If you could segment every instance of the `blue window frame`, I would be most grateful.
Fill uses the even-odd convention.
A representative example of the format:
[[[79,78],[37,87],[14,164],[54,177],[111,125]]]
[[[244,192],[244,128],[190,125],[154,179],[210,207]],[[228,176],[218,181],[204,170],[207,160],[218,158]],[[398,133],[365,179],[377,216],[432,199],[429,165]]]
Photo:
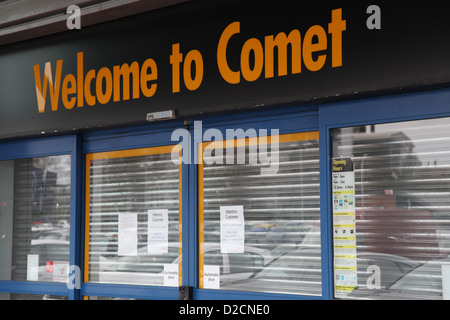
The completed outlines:
[[[79,221],[80,197],[80,181],[78,173],[81,168],[79,158],[81,147],[81,138],[77,135],[64,136],[33,139],[1,143],[0,146],[0,161],[7,160],[14,160],[41,157],[64,155],[70,155],[70,235],[69,258],[69,265],[76,266],[80,266],[80,238],[81,230]],[[77,299],[79,295],[79,291],[74,285],[71,289],[64,283],[37,282],[31,281],[0,281],[0,292],[11,293],[66,296],[70,299]]]
[[[302,107],[295,106],[268,110],[249,111],[236,114],[228,114],[212,117],[199,117],[191,120],[163,122],[125,128],[96,131],[79,135],[72,135],[27,139],[0,143],[0,161],[38,157],[64,155],[70,155],[71,161],[70,175],[71,179],[70,200],[70,234],[69,263],[80,267],[82,275],[84,271],[85,193],[85,154],[130,149],[164,146],[178,144],[180,140],[172,139],[172,133],[177,129],[185,129],[189,134],[189,142],[183,151],[192,164],[182,163],[182,255],[182,285],[193,287],[193,299],[334,299],[332,233],[331,188],[331,172],[330,165],[332,146],[331,131],[336,128],[402,121],[444,117],[450,116],[450,89],[445,88],[418,92]],[[320,296],[250,292],[234,290],[199,289],[198,209],[198,167],[195,163],[196,155],[194,146],[201,141],[204,133],[211,128],[217,129],[225,138],[227,129],[278,129],[280,134],[286,134],[313,131],[319,131],[320,213],[320,228],[322,287]],[[76,286],[71,289],[64,283],[59,283],[20,281],[0,281],[0,292],[32,294],[42,295],[47,294],[65,296],[72,300],[90,296],[97,296],[150,299],[179,299],[179,288],[154,286],[141,286],[82,282],[79,290]],[[194,127],[195,121],[202,121],[200,136]]]
[[[182,234],[182,285],[193,287],[193,299],[222,299],[229,296],[235,299],[307,299],[316,297],[290,295],[255,292],[231,291],[199,289],[198,262],[199,255],[198,248],[198,168],[195,157],[195,146],[198,141],[198,134],[203,135],[205,131],[211,128],[216,128],[225,135],[227,129],[241,129],[245,131],[250,128],[255,129],[278,129],[280,135],[284,134],[314,131],[318,130],[318,113],[316,107],[308,107],[299,112],[294,107],[268,111],[247,112],[236,115],[227,115],[216,117],[198,118],[194,121],[201,121],[203,127],[198,131],[193,127],[197,122],[192,121],[159,123],[117,130],[106,130],[84,135],[83,155],[91,153],[171,145],[180,143],[179,136],[171,138],[172,133],[177,129],[182,129],[187,134],[189,141],[183,140],[183,150],[191,161],[182,164],[182,187],[183,191],[182,200],[183,213]],[[81,288],[81,296],[96,296],[153,299],[178,299],[179,295],[178,288],[155,286],[139,286],[112,284],[83,282]]]
[[[274,134],[272,129],[278,130],[279,135],[294,134],[298,133],[318,131],[318,110],[316,106],[311,107],[295,108],[282,108],[275,110],[242,113],[238,115],[230,115],[213,118],[201,118],[197,120],[201,121],[201,129],[193,123],[190,129],[192,141],[192,146],[197,146],[200,142],[210,141],[205,136],[205,141],[203,141],[204,134],[210,129],[216,130],[217,136],[227,137],[227,130],[231,130],[235,132],[241,128],[244,136],[252,129],[259,133],[261,129],[267,130],[267,135]],[[270,299],[274,300],[278,299],[283,300],[288,299],[321,299],[323,295],[315,296],[292,294],[279,294],[263,292],[251,292],[237,289],[233,290],[212,289],[205,289],[199,288],[199,250],[198,245],[200,240],[198,237],[199,222],[198,217],[199,207],[198,180],[199,166],[195,165],[190,167],[191,180],[190,189],[190,201],[195,207],[191,208],[192,211],[189,231],[191,247],[195,254],[192,254],[190,266],[192,274],[189,285],[194,287],[194,299],[216,299],[220,300],[227,299],[254,299],[259,300]],[[191,155],[191,162],[200,161],[195,158],[195,153],[199,151],[194,149]],[[322,273],[324,273],[324,265],[321,265]],[[319,247],[323,248],[323,244]]]
[[[320,140],[321,202],[323,243],[327,244],[324,248],[323,256],[324,272],[323,277],[324,299],[334,299],[333,269],[332,228],[332,211],[331,201],[332,197],[331,174],[332,141],[330,137],[333,129],[340,128],[406,121],[437,118],[450,116],[450,89],[445,88],[409,93],[392,95],[349,101],[325,104],[319,106],[319,130],[321,137],[327,137]]]
[[[171,140],[171,133],[178,128],[183,128],[183,122],[176,122],[158,123],[117,130],[107,130],[84,135],[83,158],[85,160],[88,154],[104,153],[132,150],[165,148],[166,146],[177,145],[178,143]],[[81,296],[88,300],[91,297],[113,297],[139,299],[168,300],[177,300],[179,295],[178,288],[150,285],[110,284],[101,281],[93,282],[86,278],[81,285]],[[187,193],[183,192],[181,201],[182,223],[183,228],[185,228],[185,221],[188,221],[188,197]],[[182,164],[181,173],[182,171],[181,181],[183,190],[187,190],[188,176],[188,169],[187,165]],[[183,282],[185,282],[187,266],[187,259],[182,259],[182,276]],[[85,177],[83,181],[84,188],[83,193],[85,203],[86,181]],[[88,266],[87,261],[84,261],[84,271],[86,274]],[[85,225],[86,214],[87,208],[83,214],[83,225]],[[187,246],[182,247],[183,254],[188,251]],[[88,249],[84,248],[83,258],[87,260],[85,254]],[[83,172],[88,170],[85,163]],[[88,230],[89,226],[85,226],[83,230]],[[84,177],[90,173],[85,173]]]

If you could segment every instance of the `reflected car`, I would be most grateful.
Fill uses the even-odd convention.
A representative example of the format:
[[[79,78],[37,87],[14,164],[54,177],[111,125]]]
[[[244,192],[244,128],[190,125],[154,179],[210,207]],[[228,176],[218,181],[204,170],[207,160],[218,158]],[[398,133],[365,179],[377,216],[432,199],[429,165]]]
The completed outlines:
[[[437,229],[441,231],[431,212],[426,210],[395,208],[387,208],[385,209],[357,209],[355,217],[356,221],[356,235],[357,247],[368,252],[374,252],[382,254],[391,254],[395,256],[402,256],[414,260],[432,260],[447,252],[440,247]],[[315,224],[297,246],[299,248],[310,248],[320,246],[321,241],[320,224]],[[281,252],[286,249],[281,244],[274,252]]]
[[[137,255],[121,256],[109,259],[109,266],[103,270],[97,270],[97,275],[93,269],[90,272],[91,281],[103,283],[127,284],[144,285],[151,285],[162,286],[164,283],[164,265],[176,263],[179,256],[179,247],[178,243],[169,244],[168,253],[166,254],[148,254],[146,246],[138,249]]]
[[[450,258],[433,260],[420,265],[406,274],[392,282],[384,288],[378,289],[370,289],[362,287],[356,288],[347,298],[378,300],[439,300],[443,299],[445,293],[447,299],[450,298],[450,292],[443,291],[443,269],[448,267],[450,271]],[[450,283],[448,291],[450,291]]]
[[[110,261],[110,266],[103,271],[98,272],[98,282],[103,283],[129,284],[144,285],[153,285],[160,286],[164,285],[164,264],[179,264],[179,248],[178,243],[171,243],[167,254],[147,254],[147,247],[139,248],[137,256],[125,256],[116,258],[114,261]],[[220,253],[220,244],[210,244],[206,243],[204,255],[206,265],[219,265],[221,270],[221,283],[225,284],[231,282],[249,278],[256,271],[262,270],[273,258],[268,250],[261,249],[249,246],[245,246],[245,253]],[[89,275],[92,276],[92,270]]]
[[[321,279],[321,255],[320,250],[300,248],[285,254],[274,260],[261,271],[254,274],[248,279],[232,283],[221,288],[227,290],[246,291],[253,291],[311,295],[320,295],[322,286]],[[388,254],[370,253],[362,253],[357,256],[358,274],[358,283],[366,284],[368,277],[372,274],[366,269],[371,265],[376,265],[387,272],[382,272],[380,282],[383,287],[390,283],[392,279],[396,279],[418,266],[417,263],[406,258]]]
[[[54,228],[54,229],[42,231],[35,235],[34,239],[31,240],[31,244],[38,244],[42,242],[48,241],[50,240],[55,242],[59,240],[63,243],[70,240],[70,231],[69,229],[61,228]]]
[[[221,286],[221,289],[227,290],[284,293],[298,294],[321,295],[321,259],[320,250],[296,249],[275,259],[260,271],[253,274],[250,278],[243,280],[234,282],[227,285]]]
[[[246,245],[244,248],[244,253],[221,253],[220,244],[210,243],[205,243],[204,264],[207,265],[216,265],[220,266],[220,280],[221,286],[232,282],[247,279],[255,273],[261,271],[265,266],[271,262],[274,258],[270,251],[253,246]]]

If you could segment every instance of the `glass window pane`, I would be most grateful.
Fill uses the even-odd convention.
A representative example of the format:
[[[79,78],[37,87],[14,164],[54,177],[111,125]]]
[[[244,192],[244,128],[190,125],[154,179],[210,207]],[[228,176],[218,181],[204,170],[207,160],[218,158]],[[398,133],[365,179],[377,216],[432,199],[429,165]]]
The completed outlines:
[[[212,149],[209,143],[203,143],[203,163],[200,167],[200,242],[200,288],[212,288],[203,273],[205,269],[211,266],[219,267],[220,289],[225,290],[271,292],[312,295],[321,295],[320,209],[319,188],[319,159],[318,132],[298,134],[277,136],[278,141],[273,137],[272,143],[268,145],[266,139],[258,138],[258,143],[253,139],[247,139],[244,145],[238,146],[238,140],[217,144]],[[242,219],[229,224],[225,209],[238,207],[236,215],[243,215]],[[271,159],[272,170],[263,171],[269,167],[269,161],[262,161],[265,152]],[[241,247],[235,241],[237,237]]]
[[[177,286],[180,280],[181,252],[180,229],[181,217],[181,166],[173,161],[171,154],[172,146],[119,151],[87,155],[88,173],[87,189],[89,230],[86,242],[88,246],[87,267],[88,282],[146,285],[158,285]],[[173,282],[168,282],[167,272],[171,272]]]
[[[0,274],[0,280],[66,282],[69,262],[70,206],[70,155],[53,156],[0,161]]]
[[[333,156],[338,157],[349,157],[353,160],[355,177],[356,235],[358,274],[358,286],[347,296],[351,298],[378,299],[399,298],[442,299],[444,292],[442,285],[447,276],[441,267],[448,263],[447,257],[450,252],[450,186],[448,173],[450,166],[450,118],[434,119],[345,128],[333,130]]]

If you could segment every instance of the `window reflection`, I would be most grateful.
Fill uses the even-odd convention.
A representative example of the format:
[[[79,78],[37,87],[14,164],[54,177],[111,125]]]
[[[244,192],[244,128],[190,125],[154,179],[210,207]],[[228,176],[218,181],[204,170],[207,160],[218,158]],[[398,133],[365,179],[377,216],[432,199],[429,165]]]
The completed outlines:
[[[367,299],[407,298],[441,299],[443,294],[442,284],[444,277],[441,268],[450,252],[450,161],[450,118],[437,119],[345,128],[333,130],[333,157],[351,157],[355,169],[356,238],[358,259],[365,254],[376,254],[385,257],[389,257],[389,261],[371,261],[380,268],[378,273],[367,272],[368,265],[358,261],[358,287],[347,297]],[[382,277],[378,286],[373,286],[377,277]]]
[[[201,173],[200,180],[203,221],[201,221],[203,241],[200,248],[200,267],[204,270],[219,270],[220,284],[216,289],[242,291],[267,292],[312,295],[321,295],[321,286],[320,217],[318,132],[279,135],[279,145],[266,147],[277,164],[277,170],[263,175],[261,168],[266,165],[261,161],[251,161],[258,158],[258,149],[248,140],[244,146],[228,147],[204,153],[204,164],[200,167]],[[245,225],[238,234],[244,241],[243,251],[232,247],[232,251],[224,250],[222,243],[232,240],[233,228],[226,227],[221,219],[221,209],[232,206],[242,206]],[[211,288],[207,282],[203,277],[203,288]],[[208,143],[203,143],[204,150],[208,149]],[[241,161],[237,158],[237,154],[243,154]],[[229,159],[229,153],[234,157],[234,162]]]
[[[178,286],[181,274],[171,277],[181,266],[180,254],[181,250],[180,235],[181,209],[181,167],[172,161],[172,146],[118,151],[87,155],[87,169],[89,173],[87,184],[87,197],[89,201],[89,225],[87,242],[89,249],[85,256],[89,264],[85,273],[85,281],[95,283],[106,283],[165,286]]]
[[[63,282],[67,281],[69,259],[70,201],[70,155],[56,156],[0,161],[0,223],[0,256],[0,280]]]

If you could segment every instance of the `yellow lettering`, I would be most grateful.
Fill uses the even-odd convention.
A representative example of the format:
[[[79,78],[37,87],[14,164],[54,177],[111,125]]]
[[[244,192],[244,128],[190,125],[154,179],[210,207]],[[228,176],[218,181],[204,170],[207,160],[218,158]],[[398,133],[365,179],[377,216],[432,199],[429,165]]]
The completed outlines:
[[[76,101],[76,97],[71,97],[69,100],[69,95],[76,93],[77,88],[76,85],[76,80],[74,75],[70,74],[68,74],[64,79],[63,81],[61,94],[62,96],[62,100],[63,104],[66,109],[72,109],[75,105]]]
[[[180,62],[181,64],[183,58],[182,54],[180,52],[180,44],[178,43],[172,45],[172,53],[170,57],[170,63],[172,66],[172,92],[175,93],[180,91]]]
[[[188,89],[192,91],[198,89],[202,82],[203,78],[203,59],[200,52],[197,50],[191,50],[186,56],[184,63],[183,70],[183,75],[185,84]],[[195,76],[196,77],[192,78],[191,71],[191,67],[193,62],[195,62]]]
[[[254,81],[258,79],[262,72],[264,65],[264,54],[262,46],[259,40],[255,38],[251,38],[245,42],[241,52],[241,69],[243,77],[248,81]],[[250,53],[253,52],[254,58],[254,64],[253,69],[250,65]]]
[[[108,103],[112,95],[113,88],[111,71],[107,68],[103,66],[98,72],[96,80],[96,93],[98,101],[102,104],[104,104]],[[103,92],[103,80],[105,80],[105,89]]]
[[[150,86],[150,89],[148,86],[148,82],[151,81],[157,80],[157,66],[154,60],[152,59],[147,59],[143,64],[141,69],[140,80],[140,84],[143,95],[147,97],[150,97],[154,95],[156,91],[157,85],[158,84],[154,83]],[[150,68],[150,74],[148,71]]]
[[[346,20],[342,20],[342,9],[337,9],[332,11],[332,21],[328,25],[328,31],[332,36],[332,67],[338,67],[342,66],[342,31],[346,31]]]
[[[274,78],[277,69],[277,76],[302,73],[302,62],[309,71],[317,71],[322,69],[329,55],[331,59],[331,68],[343,66],[342,43],[343,33],[346,29],[346,20],[342,20],[342,7],[331,11],[331,20],[328,24],[328,30],[319,25],[314,25],[307,29],[303,37],[298,29],[294,29],[287,33],[281,32],[275,35],[268,35],[264,37],[264,42],[256,38],[251,38],[243,42],[239,59],[231,60],[229,55],[235,50],[229,50],[231,38],[240,34],[240,21],[231,22],[225,29],[220,36],[217,48],[217,63],[220,74],[225,81],[231,84],[239,84],[242,76],[248,82],[256,81],[264,71],[265,78]],[[52,73],[52,67],[50,62],[45,62],[43,76],[39,64],[33,67],[38,109],[39,114],[45,112],[48,91],[50,98],[51,111],[57,111],[60,93],[63,106],[67,109],[71,109],[76,105],[83,108],[85,102],[92,107],[97,101],[102,104],[110,103],[112,97],[114,102],[139,98],[141,93],[146,97],[152,97],[155,93],[157,88],[158,70],[154,59],[146,59],[140,67],[137,61],[111,67],[102,67],[97,71],[93,69],[84,74],[84,52],[77,52],[77,59],[76,74],[68,74],[62,79],[63,59],[57,60],[55,74]],[[180,74],[183,55],[180,51],[180,43],[172,44],[172,53],[169,58],[172,66],[172,92],[180,92],[181,77],[183,77],[186,88],[192,91],[198,89],[203,81],[204,67],[202,54],[197,50],[192,50],[187,53],[183,65],[183,75]],[[232,70],[233,66],[230,62],[238,63],[238,70]],[[332,44],[328,46],[328,34]]]
[[[39,65],[34,65],[34,71],[35,83],[37,99],[39,113],[43,113],[45,110],[46,95],[48,79],[44,74],[44,82],[42,86],[40,75],[40,70]]]
[[[218,66],[220,73],[224,80],[231,84],[236,84],[240,82],[240,72],[231,70],[228,64],[227,57],[227,46],[230,39],[234,34],[240,33],[240,22],[234,22],[227,26],[227,27],[223,32],[219,40],[217,51],[217,60]]]
[[[331,54],[331,63],[332,67],[337,67],[342,66],[342,32],[346,30],[346,20],[342,20],[342,9],[337,9],[332,11],[332,17],[331,21],[328,25],[328,33],[321,25],[314,25],[307,29],[305,33],[302,41],[300,31],[296,29],[291,30],[287,36],[283,31],[275,35],[269,35],[264,38],[264,45],[257,38],[251,38],[245,41],[241,49],[240,58],[240,69],[236,71],[231,70],[229,63],[229,58],[227,50],[231,37],[240,33],[240,21],[234,22],[226,27],[220,37],[217,50],[217,61],[219,70],[223,79],[229,83],[236,84],[240,82],[241,72],[244,79],[250,82],[259,79],[264,68],[265,78],[271,78],[275,76],[275,50],[277,50],[278,58],[278,76],[284,76],[288,74],[288,59],[289,55],[288,49],[290,46],[291,74],[301,73],[302,69],[302,61],[308,70],[313,72],[321,70],[324,66],[327,59],[327,54]],[[326,52],[329,50],[328,41],[328,34],[331,34],[331,52]]]
[[[132,62],[130,67],[126,62],[121,66],[113,66],[114,80],[114,94],[113,101],[115,102],[120,101],[120,91],[121,83],[120,78],[124,79],[123,80],[122,88],[123,92],[123,100],[130,100],[130,74],[132,74],[133,82],[133,99],[139,98],[140,93],[139,90],[139,66],[137,62]]]
[[[95,105],[95,95],[94,97],[91,93],[91,82],[95,77],[95,70],[90,70],[86,75],[85,79],[84,88],[84,93],[87,104],[91,106]]]
[[[304,37],[303,44],[303,58],[306,68],[311,71],[316,71],[320,70],[323,66],[326,59],[326,54],[318,55],[315,61],[313,57],[313,53],[327,49],[327,36],[325,31],[322,27],[318,25],[314,25],[308,29]],[[313,38],[317,38],[317,42],[313,42]]]
[[[47,90],[49,87],[51,104],[52,111],[57,111],[58,107],[59,93],[61,82],[61,74],[62,70],[63,60],[58,60],[56,66],[55,82],[53,84],[53,79],[50,62],[45,63],[44,71],[44,75],[43,82],[41,82],[40,70],[39,65],[34,65],[34,72],[36,92],[37,96],[38,108],[39,113],[44,113],[45,109],[46,98]]]
[[[265,77],[268,78],[274,77],[274,50],[276,46],[278,50],[278,76],[282,76],[287,75],[287,53],[288,43],[291,47],[291,66],[292,74],[301,73],[301,36],[298,30],[295,29],[290,32],[288,36],[282,32],[275,37],[272,35],[265,37]]]
[[[77,106],[79,107],[83,107],[84,103],[84,95],[83,97],[84,91],[83,79],[84,69],[84,65],[83,52],[78,52],[77,55]]]
[[[83,52],[78,52],[76,74],[67,74],[64,78],[61,86],[61,80],[63,60],[58,60],[56,64],[56,71],[54,76],[53,74],[50,62],[45,63],[43,78],[41,77],[40,66],[35,64],[33,67],[39,114],[45,112],[45,106],[47,98],[47,92],[49,91],[52,111],[58,111],[59,95],[61,92],[61,99],[63,104],[66,109],[71,109],[76,105],[83,108],[85,102],[91,106],[95,105],[97,101],[102,104],[110,103],[112,97],[114,102],[125,100],[129,100],[131,95],[134,100],[140,97],[141,88],[144,96],[149,97],[154,96],[158,84],[149,82],[157,80],[157,65],[153,59],[149,59],[145,60],[141,68],[138,62],[134,61],[130,65],[126,63],[111,67],[102,67],[97,71],[93,69],[84,74],[84,57]],[[188,69],[194,61],[198,71],[194,78],[189,77],[188,85],[191,89],[199,86],[202,80],[203,74],[203,61],[199,51],[193,50],[187,62]]]

